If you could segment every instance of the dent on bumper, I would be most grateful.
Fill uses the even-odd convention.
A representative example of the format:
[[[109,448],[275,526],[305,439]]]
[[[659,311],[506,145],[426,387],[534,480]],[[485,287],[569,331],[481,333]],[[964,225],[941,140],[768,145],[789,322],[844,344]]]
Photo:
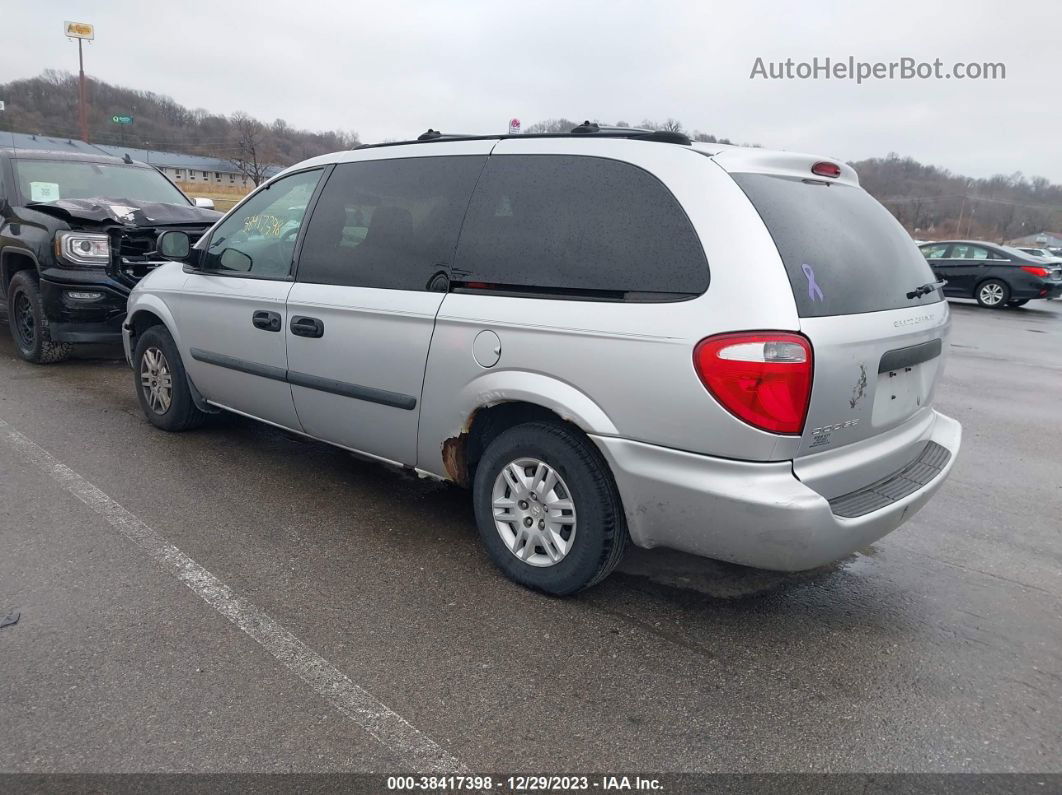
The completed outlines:
[[[929,438],[951,451],[951,458],[938,477],[924,487],[880,510],[850,520],[834,515],[826,498],[795,478],[791,462],[759,463],[720,459],[612,437],[592,436],[612,468],[621,495],[632,541],[642,547],[662,546],[703,556],[766,569],[795,571],[812,568],[838,559],[886,535],[916,513],[944,482],[955,460],[961,441],[961,426],[957,421],[938,413]]]

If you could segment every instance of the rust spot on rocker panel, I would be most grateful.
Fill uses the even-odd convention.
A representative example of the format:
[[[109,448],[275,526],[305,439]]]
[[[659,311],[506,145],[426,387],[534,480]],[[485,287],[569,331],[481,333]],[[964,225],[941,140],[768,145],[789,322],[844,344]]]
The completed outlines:
[[[442,460],[449,479],[461,486],[468,487],[468,472],[466,452],[467,442],[469,434],[466,430],[457,436],[445,440],[442,445]]]

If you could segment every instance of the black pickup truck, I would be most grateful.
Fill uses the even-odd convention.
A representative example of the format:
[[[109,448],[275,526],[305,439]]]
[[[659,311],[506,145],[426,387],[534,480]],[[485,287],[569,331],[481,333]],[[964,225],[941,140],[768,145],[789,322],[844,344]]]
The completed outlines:
[[[73,343],[119,343],[129,291],[148,271],[165,261],[156,251],[156,238],[167,229],[181,229],[196,241],[222,214],[193,203],[164,174],[146,164],[110,156],[26,150],[0,150],[0,311],[5,311],[18,354],[28,361],[42,364],[60,361],[67,356]]]

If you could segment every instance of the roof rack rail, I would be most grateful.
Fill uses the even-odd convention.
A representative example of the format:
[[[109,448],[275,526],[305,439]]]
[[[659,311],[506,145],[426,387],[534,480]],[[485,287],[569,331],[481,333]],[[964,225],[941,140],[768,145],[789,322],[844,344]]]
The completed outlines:
[[[669,143],[688,146],[692,144],[691,139],[683,133],[670,131],[625,127],[602,126],[588,120],[567,132],[480,135],[470,134],[449,134],[430,128],[414,140],[396,141],[358,145],[353,149],[375,148],[446,141],[463,141],[546,138],[597,137],[618,138]]]

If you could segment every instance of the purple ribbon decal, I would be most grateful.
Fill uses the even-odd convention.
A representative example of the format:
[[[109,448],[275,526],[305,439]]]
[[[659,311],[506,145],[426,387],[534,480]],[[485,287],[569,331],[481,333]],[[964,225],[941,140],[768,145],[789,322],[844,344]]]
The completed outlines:
[[[807,264],[802,264],[801,268],[808,281],[808,291],[809,299],[813,301],[824,301],[824,296],[822,291],[816,282],[814,272],[811,266]]]

